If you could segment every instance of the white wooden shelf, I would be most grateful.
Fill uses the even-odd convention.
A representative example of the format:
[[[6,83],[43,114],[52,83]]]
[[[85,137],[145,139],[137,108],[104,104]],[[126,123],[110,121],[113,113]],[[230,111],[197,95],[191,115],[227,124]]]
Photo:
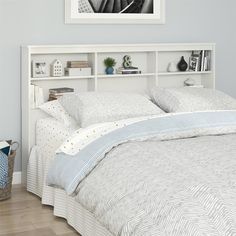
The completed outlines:
[[[144,73],[140,74],[114,74],[110,75],[104,74],[100,74],[96,76],[95,75],[87,76],[70,76],[52,77],[43,77],[35,78],[31,77],[31,82],[38,81],[48,81],[53,80],[51,81],[62,80],[70,80],[89,79],[94,79],[95,77],[100,78],[120,78],[139,77],[145,77],[154,76],[157,74],[153,73]],[[187,71],[185,72],[159,72],[158,75],[161,76],[167,76],[186,75],[194,75],[207,74],[211,74],[212,72],[213,71],[208,71],[200,72],[202,71],[197,72]]]
[[[48,77],[32,78],[31,76],[31,82],[38,81],[47,81],[54,80],[52,81],[59,80],[71,80],[86,79],[93,79],[96,77],[92,75],[90,76],[70,76],[54,77]]]
[[[191,71],[188,71],[184,72],[159,72],[158,75],[161,76],[170,76],[185,75],[197,75],[206,74],[210,74],[213,72],[211,71],[196,71],[198,72]]]
[[[145,77],[154,76],[157,74],[153,73],[144,73],[140,74],[113,74],[111,75],[101,74],[96,77],[100,78],[122,78],[137,77]]]
[[[138,77],[145,77],[154,76],[157,74],[153,73],[144,73],[140,74],[115,74],[109,75],[103,74],[95,76],[71,76],[53,77],[48,77],[32,78],[31,79],[30,78],[31,82],[42,81],[46,81],[67,80],[71,80],[88,79],[94,79],[95,77],[100,78],[121,78]]]

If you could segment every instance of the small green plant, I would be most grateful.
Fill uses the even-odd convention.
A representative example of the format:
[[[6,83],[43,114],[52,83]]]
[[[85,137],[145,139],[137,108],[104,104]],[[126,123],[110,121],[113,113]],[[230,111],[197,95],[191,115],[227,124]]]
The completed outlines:
[[[107,68],[112,67],[113,67],[117,64],[116,63],[115,59],[114,59],[110,57],[109,57],[104,60],[104,64]]]

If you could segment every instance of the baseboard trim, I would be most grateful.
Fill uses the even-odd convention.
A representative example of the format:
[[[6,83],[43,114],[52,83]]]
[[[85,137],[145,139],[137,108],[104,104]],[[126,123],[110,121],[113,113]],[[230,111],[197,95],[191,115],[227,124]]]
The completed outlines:
[[[14,185],[19,184],[21,184],[21,177],[22,173],[20,172],[14,172],[13,175],[13,180],[12,184]]]

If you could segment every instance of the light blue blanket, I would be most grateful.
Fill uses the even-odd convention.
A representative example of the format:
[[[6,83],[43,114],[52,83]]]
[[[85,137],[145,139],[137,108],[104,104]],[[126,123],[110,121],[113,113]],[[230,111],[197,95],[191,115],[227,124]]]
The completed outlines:
[[[111,132],[99,138],[85,147],[76,156],[70,156],[63,153],[57,154],[57,155],[48,173],[47,180],[48,185],[52,186],[56,186],[66,190],[67,194],[71,195],[74,193],[79,183],[88,175],[113,147],[131,140],[147,140],[153,138],[157,138],[161,140],[167,139],[186,138],[205,135],[214,135],[228,133],[236,133],[236,111],[225,111],[223,112],[203,112],[179,114],[145,120],[140,122],[135,123]]]
[[[1,189],[5,188],[8,183],[8,156],[2,152],[0,150],[0,189]]]

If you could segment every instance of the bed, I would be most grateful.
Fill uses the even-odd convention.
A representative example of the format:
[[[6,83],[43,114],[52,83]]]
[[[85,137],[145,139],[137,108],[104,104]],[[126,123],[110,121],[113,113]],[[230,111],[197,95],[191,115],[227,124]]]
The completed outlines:
[[[235,173],[236,157],[236,101],[228,97],[224,97],[211,91],[188,89],[186,98],[180,90],[166,91],[156,89],[152,94],[153,101],[169,113],[160,112],[153,114],[149,108],[148,113],[141,117],[120,117],[119,121],[111,120],[111,114],[100,121],[99,111],[92,113],[90,105],[95,104],[94,95],[79,96],[81,101],[86,101],[86,107],[75,109],[75,102],[68,102],[66,98],[62,103],[75,119],[79,119],[82,128],[73,130],[67,129],[54,119],[50,118],[39,120],[37,124],[37,145],[32,151],[28,171],[28,190],[42,197],[42,204],[54,205],[54,214],[67,219],[68,223],[84,236],[101,235],[235,235],[236,229]],[[96,95],[96,101],[103,101],[103,106],[106,100]],[[138,104],[143,112],[148,106]],[[41,188],[34,189],[35,180]],[[206,103],[198,100],[205,97]],[[119,109],[114,109],[116,116]],[[182,101],[180,106],[176,99]],[[185,102],[192,105],[185,106]],[[57,156],[53,155],[57,149]],[[70,110],[71,103],[74,109]],[[111,98],[108,103],[113,103]],[[45,141],[51,145],[45,145]]]

